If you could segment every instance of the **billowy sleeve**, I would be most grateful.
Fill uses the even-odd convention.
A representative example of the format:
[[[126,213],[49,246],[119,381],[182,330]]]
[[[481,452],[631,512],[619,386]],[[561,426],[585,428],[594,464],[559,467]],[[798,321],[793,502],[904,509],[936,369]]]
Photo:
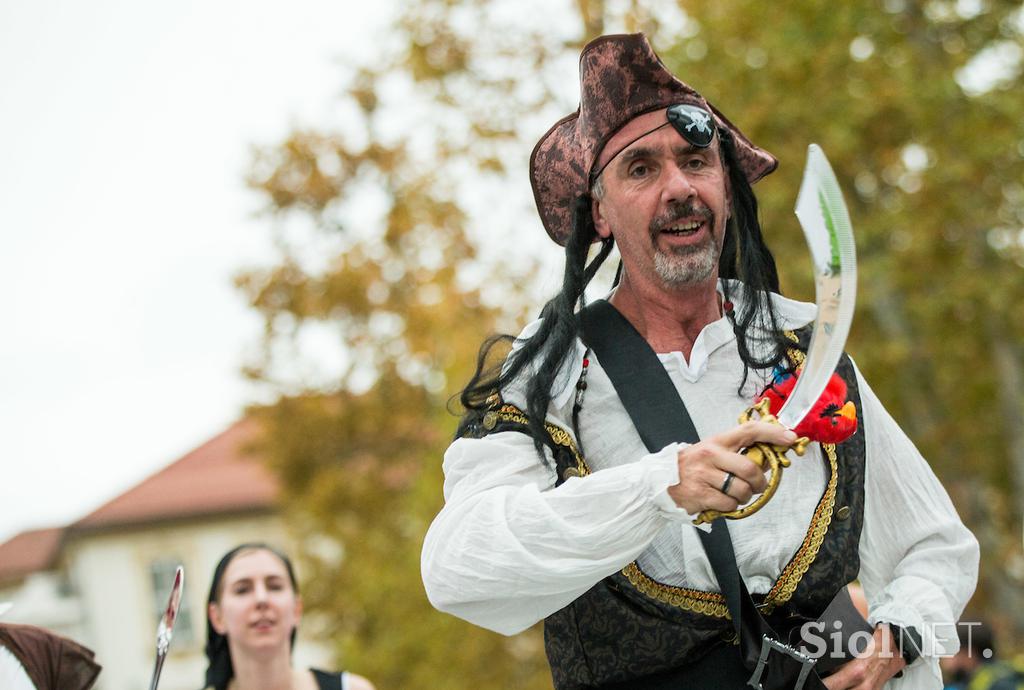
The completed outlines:
[[[956,623],[976,585],[980,550],[976,539],[962,522],[946,492],[923,457],[878,400],[857,371],[867,441],[864,520],[860,543],[861,570],[860,580],[869,604],[869,623],[884,622],[914,628],[922,635],[922,657],[886,686],[895,690],[942,687],[937,657],[956,652],[958,645]]]
[[[427,596],[435,608],[505,635],[516,634],[569,604],[603,578],[632,562],[668,522],[693,518],[674,503],[666,489],[678,483],[678,443],[629,463],[570,479],[556,487],[555,462],[545,447],[546,463],[541,461],[530,434],[504,430],[481,438],[460,438],[453,442],[443,457],[445,505],[428,529],[421,557],[421,572]],[[571,413],[576,382],[586,350],[578,341],[556,378],[546,421],[572,434]],[[504,399],[525,409],[525,391],[513,382]],[[533,334],[540,322],[527,325],[516,344]]]
[[[427,595],[434,607],[507,636],[523,630],[569,604],[602,579],[634,560],[668,521],[687,519],[687,512],[674,506],[666,488],[679,482],[676,443],[637,462],[570,479],[556,488],[552,460],[542,464],[529,435],[509,430],[479,439],[457,439],[444,455],[445,505],[427,532],[420,567]]]

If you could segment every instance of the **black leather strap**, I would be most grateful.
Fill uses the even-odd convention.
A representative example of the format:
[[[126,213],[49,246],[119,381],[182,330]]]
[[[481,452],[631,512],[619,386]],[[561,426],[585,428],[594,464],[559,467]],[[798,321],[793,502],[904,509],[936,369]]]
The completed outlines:
[[[923,643],[921,635],[916,628],[908,626],[904,627],[892,623],[888,623],[890,631],[903,658],[908,666],[918,659],[922,652],[922,647]]]
[[[654,453],[673,442],[697,443],[700,439],[686,408],[675,387],[654,351],[626,318],[606,300],[594,301],[579,313],[585,342],[595,352],[646,447]]]
[[[684,403],[653,349],[624,316],[605,300],[597,300],[580,311],[583,340],[594,351],[649,452],[656,452],[673,442],[697,443],[700,439]],[[753,671],[761,652],[763,635],[779,638],[756,608],[740,575],[727,525],[723,519],[713,521],[710,532],[697,530],[725,600],[740,643],[740,654],[748,671]],[[769,673],[764,680],[765,687],[785,687],[796,674],[777,653],[769,656]],[[824,687],[814,674],[804,687],[808,690]]]
[[[698,443],[700,439],[686,406],[653,349],[625,317],[606,300],[597,300],[580,312],[584,341],[594,352],[612,383],[630,418],[648,450],[655,453],[673,442]],[[710,534],[702,529],[698,532],[728,606],[737,633],[742,635],[743,601],[745,588],[740,577],[730,536],[724,520],[714,520]]]

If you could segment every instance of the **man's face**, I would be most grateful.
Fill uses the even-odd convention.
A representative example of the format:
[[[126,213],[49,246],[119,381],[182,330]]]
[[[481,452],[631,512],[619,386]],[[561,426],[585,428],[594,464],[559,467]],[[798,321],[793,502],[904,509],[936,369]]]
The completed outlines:
[[[613,236],[619,248],[626,273],[631,279],[652,282],[664,289],[686,287],[717,279],[717,266],[729,211],[730,196],[727,178],[717,141],[705,149],[692,146],[669,125],[656,130],[631,143],[615,155],[602,174],[603,196],[592,203],[595,226],[601,237]],[[626,141],[651,128],[651,119],[665,115],[652,113],[635,119],[612,138],[606,148],[613,151],[617,138]]]

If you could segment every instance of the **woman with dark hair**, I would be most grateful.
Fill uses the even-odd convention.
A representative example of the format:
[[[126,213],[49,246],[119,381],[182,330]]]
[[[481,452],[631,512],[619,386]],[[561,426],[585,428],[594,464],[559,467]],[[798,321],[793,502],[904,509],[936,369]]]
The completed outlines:
[[[247,543],[234,548],[221,559],[215,570],[208,599],[206,653],[208,660],[205,688],[216,690],[375,690],[367,679],[347,672],[330,673],[315,669],[292,669],[292,651],[302,610],[302,603],[293,566],[286,556],[270,546],[260,543]]]

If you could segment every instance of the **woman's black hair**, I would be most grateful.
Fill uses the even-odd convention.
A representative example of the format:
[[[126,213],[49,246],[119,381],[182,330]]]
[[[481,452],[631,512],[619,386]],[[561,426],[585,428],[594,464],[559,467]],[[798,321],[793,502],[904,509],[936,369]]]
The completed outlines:
[[[482,344],[474,374],[458,398],[465,412],[455,436],[460,436],[478,423],[498,395],[530,365],[526,394],[528,425],[537,451],[546,463],[543,448],[548,438],[544,423],[556,378],[581,332],[576,309],[585,306],[584,290],[612,250],[612,237],[602,239],[600,249],[590,264],[586,263],[591,245],[597,237],[591,213],[591,196],[579,195],[574,202],[572,227],[565,248],[566,259],[562,290],[542,308],[539,329],[510,355],[507,362],[494,362],[497,345],[509,346],[515,339],[510,335],[491,336]],[[779,281],[774,258],[764,241],[758,217],[757,201],[746,176],[738,164],[731,134],[725,128],[718,128],[723,161],[728,171],[732,195],[731,212],[719,262],[719,278],[740,280],[741,308],[730,315],[745,373],[739,389],[745,385],[750,368],[761,369],[772,368],[782,362],[784,350],[777,317],[769,293],[779,293]],[[774,347],[764,359],[755,358],[747,338],[751,326],[758,326],[774,338]],[[724,301],[730,301],[730,283],[723,283]]]
[[[215,569],[207,601],[207,640],[205,651],[208,662],[204,687],[216,690],[225,690],[234,675],[234,671],[227,637],[217,632],[211,622],[209,612],[210,604],[219,602],[222,591],[222,582],[225,572],[234,558],[244,552],[260,550],[268,551],[278,558],[285,565],[293,590],[298,594],[298,585],[293,566],[289,558],[277,549],[267,544],[258,542],[240,544],[228,552],[221,558]],[[291,645],[293,649],[297,631],[293,629],[291,635]]]

